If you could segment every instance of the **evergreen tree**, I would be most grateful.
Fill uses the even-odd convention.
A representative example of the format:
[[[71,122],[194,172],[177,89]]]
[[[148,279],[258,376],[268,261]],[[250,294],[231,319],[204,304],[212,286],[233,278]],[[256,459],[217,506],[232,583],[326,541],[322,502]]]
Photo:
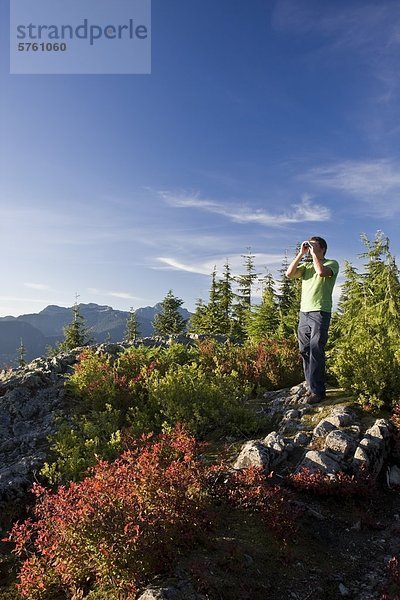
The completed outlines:
[[[251,253],[251,249],[247,247],[247,254],[241,256],[244,260],[245,273],[241,275],[236,276],[235,280],[238,285],[237,297],[240,303],[244,305],[248,310],[251,306],[252,290],[253,286],[259,275],[255,271],[254,260],[255,256]]]
[[[135,342],[137,338],[140,334],[140,331],[136,312],[131,306],[127,320],[125,333],[124,340],[129,343]]]
[[[26,358],[26,350],[21,337],[19,348],[18,346],[17,353],[18,365],[19,367],[23,367],[27,365]]]
[[[220,296],[216,272],[216,268],[215,265],[213,270],[212,275],[211,285],[209,295],[209,302],[207,306],[207,310],[205,314],[205,332],[209,334],[215,334],[220,333],[219,328],[221,318],[220,305],[219,307]]]
[[[230,283],[230,278],[229,267],[227,267],[224,274],[224,278],[222,281],[217,279],[216,267],[214,267],[211,277],[211,285],[209,295],[209,302],[207,306],[199,307],[199,313],[196,318],[198,324],[198,316],[200,319],[200,328],[197,332],[211,335],[220,334],[228,334],[229,328],[229,307],[229,303]]]
[[[189,328],[190,332],[198,334],[205,334],[209,333],[207,326],[207,307],[202,299],[198,299],[196,303],[196,307],[195,311],[190,320],[189,324]]]
[[[254,306],[249,314],[246,330],[248,338],[259,343],[262,339],[276,337],[279,323],[279,316],[276,296],[274,288],[274,281],[272,276],[269,272],[262,281],[262,301],[260,305]]]
[[[246,338],[247,321],[251,307],[252,295],[252,289],[254,284],[258,278],[259,274],[256,273],[254,263],[255,256],[251,253],[251,249],[247,248],[247,254],[241,256],[244,260],[245,273],[234,278],[238,286],[236,294],[236,301],[233,305],[232,312],[231,335],[241,340]]]
[[[361,255],[365,261],[363,273],[358,273],[356,269],[347,263],[345,269],[346,280],[340,299],[338,316],[334,328],[335,340],[332,352],[332,368],[342,386],[353,392],[361,403],[380,405],[385,404],[390,405],[398,401],[400,385],[400,287],[399,271],[394,258],[389,249],[389,241],[381,232],[377,232],[375,238],[372,242],[364,234],[361,238],[367,250]]]
[[[178,310],[183,303],[183,300],[174,296],[172,290],[169,291],[161,303],[161,312],[155,315],[153,322],[154,334],[162,336],[181,333],[185,331],[186,327],[186,321],[182,316]]]
[[[229,335],[231,327],[231,318],[232,304],[234,296],[232,289],[232,278],[228,258],[225,264],[222,278],[218,281],[217,276],[216,267],[214,267],[211,277],[211,285],[209,295],[209,302],[206,306],[203,301],[199,300],[196,305],[196,310],[190,322],[190,328],[192,332],[211,335],[218,334]]]
[[[289,265],[287,254],[285,254],[280,271],[280,279],[278,285],[278,301],[279,321],[277,333],[279,337],[286,338],[291,336],[294,337],[297,335],[298,318],[299,313],[301,296],[301,279],[291,279],[286,276],[286,271]]]
[[[58,351],[68,351],[78,347],[87,345],[91,343],[89,336],[89,329],[86,327],[84,319],[82,315],[76,298],[74,305],[72,308],[73,318],[72,322],[64,328],[64,340],[58,346]]]
[[[227,258],[224,268],[222,279],[217,282],[216,289],[216,299],[217,309],[215,312],[217,318],[216,321],[216,333],[227,335],[229,335],[231,330],[231,318],[234,295],[232,288],[232,276],[228,260]]]

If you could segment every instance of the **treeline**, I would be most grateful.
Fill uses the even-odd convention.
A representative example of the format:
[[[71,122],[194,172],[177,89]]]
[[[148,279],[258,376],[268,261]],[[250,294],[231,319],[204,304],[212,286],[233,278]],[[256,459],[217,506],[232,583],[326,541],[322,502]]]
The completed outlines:
[[[379,230],[372,241],[365,235],[361,236],[365,251],[359,255],[363,262],[363,271],[359,270],[347,261],[344,266],[345,281],[342,287],[338,309],[333,315],[328,350],[328,368],[338,384],[354,394],[359,402],[376,406],[393,405],[400,401],[400,286],[399,271],[387,237]],[[215,268],[212,273],[208,302],[199,299],[194,313],[188,323],[178,311],[184,302],[170,290],[161,303],[161,310],[153,322],[155,334],[161,336],[188,332],[212,336],[222,335],[234,343],[252,344],[269,340],[291,340],[295,345],[301,289],[301,281],[285,277],[289,259],[284,258],[276,283],[270,273],[263,276],[256,272],[254,261],[255,256],[249,251],[243,257],[243,275],[233,276],[227,259],[220,277]],[[65,339],[58,348],[64,350],[85,345],[89,342],[88,333],[78,307],[75,303],[72,323],[65,328]],[[136,340],[140,334],[135,312],[132,308],[127,323],[125,340],[129,342]],[[261,302],[257,304],[253,302],[254,289],[261,290]]]
[[[275,282],[270,272],[262,276],[255,271],[254,256],[249,249],[243,257],[244,274],[236,276],[232,275],[228,258],[225,263],[222,273],[219,277],[215,267],[211,275],[211,284],[207,304],[202,298],[196,302],[196,310],[188,323],[179,315],[179,307],[184,303],[181,299],[174,296],[171,289],[162,302],[162,312],[155,317],[153,324],[156,335],[166,335],[182,333],[186,331],[197,334],[212,335],[223,335],[235,341],[260,341],[266,338],[280,338],[295,337],[300,299],[300,282],[286,277],[288,258],[284,258],[280,272],[279,280]],[[261,303],[254,303],[254,290],[260,291]]]
[[[348,262],[344,266],[345,281],[342,287],[338,308],[333,316],[328,349],[328,369],[339,385],[352,393],[361,404],[379,406],[392,406],[400,402],[400,285],[399,270],[394,256],[391,252],[389,239],[379,230],[372,241],[364,233],[361,238],[365,250],[359,255],[363,262],[362,272]],[[194,333],[214,335],[222,334],[234,341],[250,343],[266,340],[295,339],[300,301],[301,281],[288,279],[285,274],[288,261],[284,259],[278,281],[274,281],[270,273],[261,278],[254,268],[254,257],[249,251],[244,257],[245,274],[233,277],[227,260],[222,275],[218,278],[215,269],[212,273],[208,304],[199,300],[194,314],[189,323],[180,322],[180,331],[187,329]],[[158,332],[162,334],[173,333],[164,326],[174,320],[171,314],[183,302],[170,292],[163,304],[163,312],[158,317]],[[252,293],[255,286],[262,286],[261,304],[252,304]]]

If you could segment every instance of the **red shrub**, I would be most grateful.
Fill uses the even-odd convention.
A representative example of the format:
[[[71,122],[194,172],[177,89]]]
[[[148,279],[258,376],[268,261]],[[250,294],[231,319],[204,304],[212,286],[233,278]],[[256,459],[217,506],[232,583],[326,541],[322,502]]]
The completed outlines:
[[[302,468],[299,472],[289,476],[288,481],[295,489],[310,492],[317,495],[326,496],[369,496],[374,493],[376,487],[375,480],[369,475],[362,473],[358,475],[348,475],[342,472],[338,472],[333,478],[319,471],[311,472],[306,468]]]
[[[231,471],[224,460],[219,465],[209,466],[199,458],[197,441],[188,435],[184,427],[178,425],[173,431],[156,437],[149,435],[131,443],[131,448],[113,463],[99,462],[90,475],[81,482],[59,487],[55,493],[35,484],[33,490],[37,498],[32,517],[21,524],[15,524],[8,539],[16,544],[14,552],[24,559],[19,575],[19,590],[22,596],[31,599],[40,599],[61,591],[76,599],[81,598],[90,590],[94,590],[109,598],[134,598],[139,586],[149,581],[154,575],[168,570],[182,551],[191,547],[202,530],[212,524],[215,514],[212,503],[221,503],[258,514],[269,528],[285,543],[295,531],[295,512],[289,504],[289,494],[266,479],[261,469],[251,468],[241,471]]]
[[[206,521],[205,469],[196,456],[196,442],[180,426],[170,434],[165,434],[156,439],[144,438],[112,464],[101,462],[93,469],[93,475],[76,484],[72,483],[67,487],[60,487],[55,494],[36,484],[33,490],[37,498],[34,514],[35,520],[28,519],[25,523],[15,525],[10,535],[18,555],[27,557],[20,572],[19,590],[24,597],[39,598],[44,590],[62,589],[79,596],[88,586],[103,590],[120,590],[133,595],[138,585],[153,574],[167,567],[179,550],[192,544],[196,532]]]

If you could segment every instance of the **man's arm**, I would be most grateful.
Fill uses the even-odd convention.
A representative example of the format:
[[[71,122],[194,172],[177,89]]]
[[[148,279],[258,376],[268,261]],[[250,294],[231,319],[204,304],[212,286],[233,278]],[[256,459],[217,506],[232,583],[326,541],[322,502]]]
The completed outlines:
[[[302,273],[302,269],[298,268],[299,263],[303,257],[307,253],[309,249],[307,241],[304,241],[301,246],[300,250],[287,269],[286,276],[291,279],[293,278],[297,278],[301,277]]]

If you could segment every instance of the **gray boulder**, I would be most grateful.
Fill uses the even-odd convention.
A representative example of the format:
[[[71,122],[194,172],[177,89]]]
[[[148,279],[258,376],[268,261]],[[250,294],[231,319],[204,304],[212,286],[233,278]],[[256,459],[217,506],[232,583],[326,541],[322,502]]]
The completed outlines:
[[[337,429],[335,429],[328,434],[325,440],[325,451],[330,455],[337,460],[349,458],[347,457],[354,453],[356,446],[356,442],[353,437],[345,431]]]
[[[317,471],[321,472],[329,476],[333,476],[342,469],[339,463],[325,452],[321,451],[313,450],[306,453],[303,460],[298,469],[305,468],[313,473]]]
[[[258,441],[250,440],[244,444],[234,464],[234,469],[243,469],[251,466],[262,467],[268,474],[272,465],[272,461],[274,452]]]

